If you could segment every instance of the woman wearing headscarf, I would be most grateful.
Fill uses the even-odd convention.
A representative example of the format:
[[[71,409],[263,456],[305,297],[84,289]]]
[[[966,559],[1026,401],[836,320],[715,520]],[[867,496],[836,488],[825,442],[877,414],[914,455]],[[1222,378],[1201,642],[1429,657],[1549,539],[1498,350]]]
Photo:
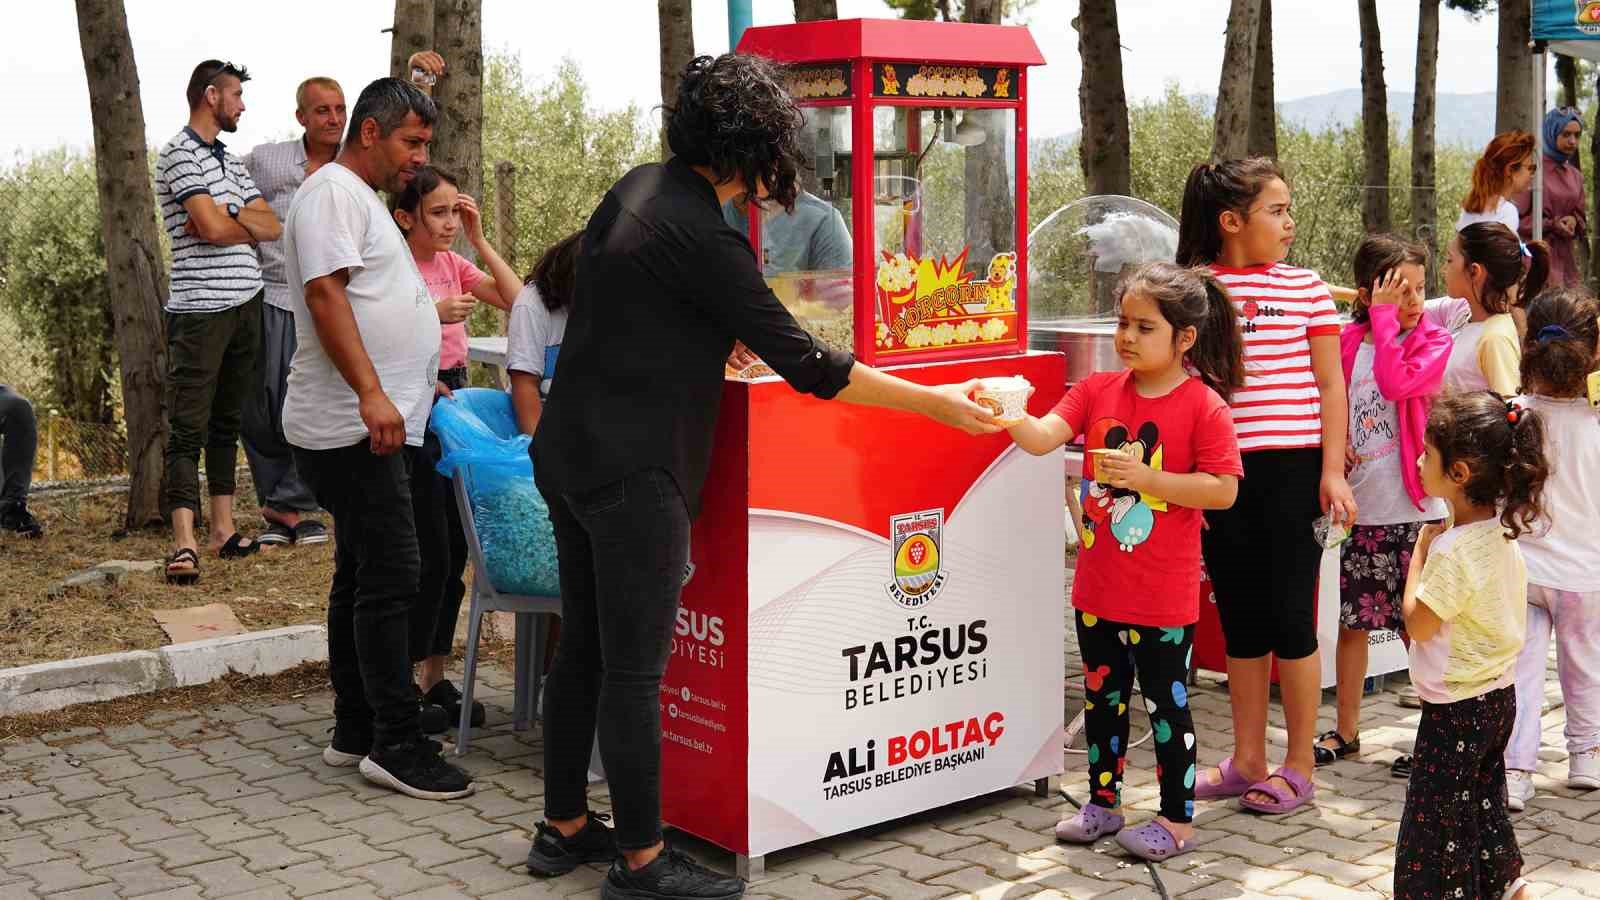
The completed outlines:
[[[1552,268],[1549,285],[1579,286],[1583,279],[1576,252],[1579,241],[1585,239],[1587,232],[1584,180],[1577,158],[1582,122],[1578,111],[1570,106],[1550,110],[1543,121],[1544,174],[1541,202],[1543,213],[1543,237],[1552,250]],[[1520,221],[1518,233],[1525,242],[1533,239],[1532,191],[1523,191],[1515,199]]]

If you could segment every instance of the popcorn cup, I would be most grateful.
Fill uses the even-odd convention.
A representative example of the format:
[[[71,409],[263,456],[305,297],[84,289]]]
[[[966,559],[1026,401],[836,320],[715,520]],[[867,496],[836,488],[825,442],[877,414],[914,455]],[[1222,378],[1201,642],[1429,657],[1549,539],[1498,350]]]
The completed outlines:
[[[1026,378],[1018,376],[983,378],[974,394],[974,401],[987,408],[1000,424],[1009,426],[1022,422],[1027,416],[1026,404],[1032,387]]]

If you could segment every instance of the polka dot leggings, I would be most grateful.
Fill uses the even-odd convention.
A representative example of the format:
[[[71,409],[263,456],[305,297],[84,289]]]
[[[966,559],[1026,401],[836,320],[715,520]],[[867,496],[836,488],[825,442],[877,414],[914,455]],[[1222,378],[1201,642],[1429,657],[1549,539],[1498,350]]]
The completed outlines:
[[[1447,704],[1425,703],[1415,744],[1413,765],[1397,841],[1394,880],[1396,897],[1411,900],[1449,898],[1499,898],[1521,874],[1523,862],[1507,808],[1507,792],[1503,756],[1515,717],[1515,691],[1509,686],[1469,699]]]
[[[1079,648],[1084,661],[1085,719],[1092,803],[1107,808],[1119,807],[1129,734],[1129,712],[1135,671],[1152,726],[1161,796],[1161,815],[1176,823],[1189,823],[1193,818],[1196,771],[1196,743],[1185,683],[1192,655],[1194,625],[1168,628],[1123,624],[1080,612],[1075,614]]]

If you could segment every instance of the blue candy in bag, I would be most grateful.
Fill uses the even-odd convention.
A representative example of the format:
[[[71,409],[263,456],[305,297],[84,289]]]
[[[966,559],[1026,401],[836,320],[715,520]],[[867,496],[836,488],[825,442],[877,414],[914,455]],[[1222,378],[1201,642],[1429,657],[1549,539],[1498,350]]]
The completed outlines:
[[[442,398],[433,408],[428,428],[439,438],[443,453],[436,469],[447,478],[460,478],[465,488],[490,583],[501,593],[540,596],[560,596],[554,537],[547,506],[534,481],[532,464],[528,451],[530,439],[517,431],[510,395],[496,389],[470,388],[454,391],[454,398]]]

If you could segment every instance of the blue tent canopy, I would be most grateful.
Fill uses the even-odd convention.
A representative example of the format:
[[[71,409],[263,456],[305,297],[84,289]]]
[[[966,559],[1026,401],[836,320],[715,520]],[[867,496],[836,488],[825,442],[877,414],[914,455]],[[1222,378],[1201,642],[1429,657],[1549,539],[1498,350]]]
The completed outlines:
[[[1533,0],[1531,37],[1536,42],[1547,42],[1549,50],[1566,55],[1600,60],[1600,0]]]

